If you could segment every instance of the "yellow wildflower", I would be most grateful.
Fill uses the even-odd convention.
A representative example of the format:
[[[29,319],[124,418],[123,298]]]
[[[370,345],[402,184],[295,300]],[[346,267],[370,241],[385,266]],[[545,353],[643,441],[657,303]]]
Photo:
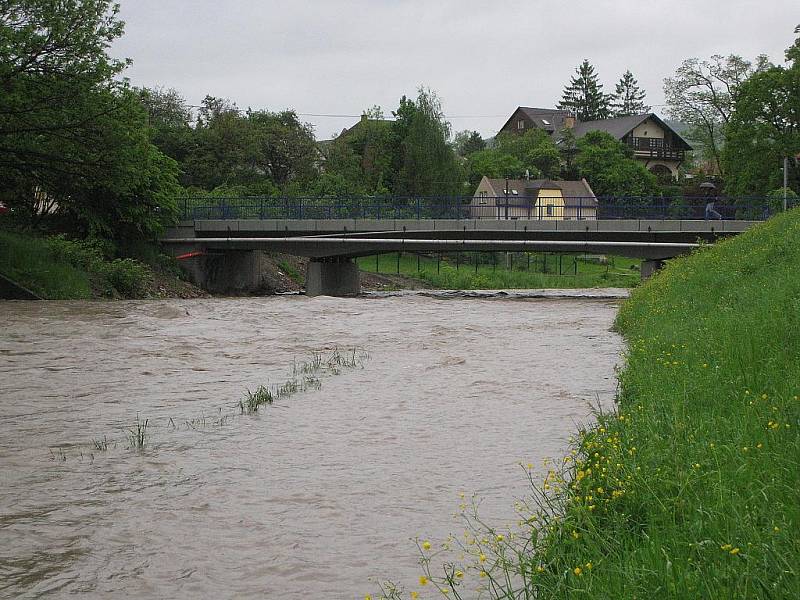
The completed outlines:
[[[419,594],[419,593],[415,591],[411,591],[410,594],[410,596],[411,600],[415,600],[418,598]]]
[[[486,557],[485,554],[481,553],[479,555],[479,561],[480,563],[484,563],[486,561]]]
[[[459,579],[464,577],[464,573],[462,571],[458,570],[456,571],[455,572],[455,577]]]
[[[424,586],[427,585],[428,581],[427,577],[425,575],[421,575],[419,578],[419,584],[420,586]]]
[[[581,567],[575,567],[573,571],[574,575],[579,576],[581,575],[583,571],[582,571]]]
[[[425,550],[429,550],[431,547],[431,545],[429,541],[424,541],[422,544],[423,549]]]

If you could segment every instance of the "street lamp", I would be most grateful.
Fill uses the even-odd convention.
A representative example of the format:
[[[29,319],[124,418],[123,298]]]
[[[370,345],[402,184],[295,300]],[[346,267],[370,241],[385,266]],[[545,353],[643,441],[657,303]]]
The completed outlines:
[[[508,213],[509,207],[509,179],[506,175],[505,182],[505,220],[508,220],[509,216],[509,211]]]

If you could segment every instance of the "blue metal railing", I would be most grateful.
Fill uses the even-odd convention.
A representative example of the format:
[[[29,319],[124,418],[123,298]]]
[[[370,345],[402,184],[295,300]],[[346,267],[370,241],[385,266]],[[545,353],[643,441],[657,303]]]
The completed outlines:
[[[426,197],[422,196],[338,197],[264,197],[186,197],[177,199],[181,217],[186,220],[203,219],[402,219],[471,219],[516,220],[665,219],[669,220],[719,218],[726,220],[763,220],[782,210],[782,203],[774,198],[758,197],[728,197],[715,199],[711,213],[706,210],[710,200],[704,197],[681,197],[677,198],[614,196],[591,198],[541,198],[535,203],[521,197]],[[789,207],[793,206],[798,202],[789,198]]]

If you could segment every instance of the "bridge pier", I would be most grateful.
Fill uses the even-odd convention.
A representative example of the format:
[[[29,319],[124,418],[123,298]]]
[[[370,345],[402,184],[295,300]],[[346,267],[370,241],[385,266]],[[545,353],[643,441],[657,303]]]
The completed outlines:
[[[647,279],[656,273],[660,269],[664,266],[664,261],[656,259],[650,259],[646,260],[643,260],[641,264],[640,271],[641,279],[643,280]]]
[[[357,296],[360,292],[360,273],[357,265],[351,258],[316,258],[309,261],[306,273],[306,296],[313,296],[323,295],[344,297],[349,296]]]

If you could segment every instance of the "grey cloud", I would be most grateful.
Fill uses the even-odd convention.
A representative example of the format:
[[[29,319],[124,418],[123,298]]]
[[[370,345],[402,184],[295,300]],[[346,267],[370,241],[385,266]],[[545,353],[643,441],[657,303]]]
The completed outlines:
[[[652,2],[639,0],[555,2],[504,0],[493,2],[466,0],[256,2],[252,0],[193,0],[122,0],[122,18],[127,21],[126,36],[114,44],[114,54],[135,59],[127,74],[135,85],[161,85],[178,89],[191,103],[197,103],[207,93],[231,98],[240,105],[274,110],[291,107],[303,113],[356,114],[377,103],[388,113],[402,94],[413,95],[419,83],[437,90],[449,115],[499,115],[473,119],[453,118],[453,129],[473,128],[491,136],[517,105],[553,106],[559,100],[562,88],[583,58],[593,61],[608,92],[624,70],[630,68],[647,91],[650,104],[662,104],[662,78],[671,75],[684,58],[732,52],[751,57],[763,51],[778,61],[794,37],[792,30],[800,19],[794,0],[775,0],[768,4],[746,0]],[[348,119],[304,117],[316,126],[318,137],[326,137],[350,123]]]

